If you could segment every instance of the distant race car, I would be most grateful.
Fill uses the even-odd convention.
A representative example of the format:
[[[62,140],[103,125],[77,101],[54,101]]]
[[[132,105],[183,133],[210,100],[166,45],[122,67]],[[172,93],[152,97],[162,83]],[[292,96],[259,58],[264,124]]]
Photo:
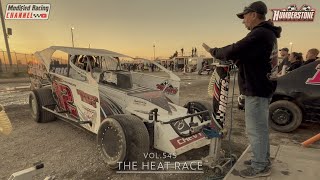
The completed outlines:
[[[120,58],[132,58],[123,54],[101,49],[74,48],[68,47],[53,46],[44,50],[34,53],[39,61],[33,67],[31,63],[29,68],[31,83],[38,83],[32,86],[33,90],[29,97],[29,102],[32,118],[37,122],[41,123],[53,121],[58,117],[85,129],[97,135],[98,148],[109,168],[115,169],[119,167],[121,162],[130,161],[142,161],[151,147],[165,152],[167,156],[177,156],[190,150],[208,145],[210,141],[195,127],[210,124],[210,113],[213,107],[209,103],[197,101],[187,103],[184,107],[179,105],[180,78],[156,62],[147,61],[153,64],[163,71],[166,76],[156,76],[151,73],[141,73],[121,70]],[[60,53],[66,53],[68,59],[67,64],[62,65],[58,61],[53,62],[53,55],[56,51]],[[44,78],[46,83],[42,84]]]

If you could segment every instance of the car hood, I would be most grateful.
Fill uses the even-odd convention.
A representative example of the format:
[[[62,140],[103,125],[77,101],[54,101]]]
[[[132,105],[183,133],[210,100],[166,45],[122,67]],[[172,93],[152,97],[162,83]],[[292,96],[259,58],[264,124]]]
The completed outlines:
[[[168,98],[166,97],[162,91],[148,91],[146,92],[132,93],[128,94],[128,95],[139,98],[143,99],[164,109],[170,113],[172,113],[168,102]]]
[[[296,69],[289,73],[277,79],[277,87],[275,93],[276,94],[286,95],[289,96],[294,97],[299,95],[300,94],[304,94],[309,96],[313,96],[316,95],[319,90],[320,87],[318,83],[310,81],[311,79],[315,78],[315,77],[317,73],[317,69],[315,69],[319,66],[320,62],[320,61],[315,61],[315,62],[308,64]]]

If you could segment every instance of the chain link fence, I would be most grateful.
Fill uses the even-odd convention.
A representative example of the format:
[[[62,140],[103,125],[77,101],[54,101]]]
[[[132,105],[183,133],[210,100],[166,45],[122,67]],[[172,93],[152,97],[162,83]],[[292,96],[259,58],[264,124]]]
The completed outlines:
[[[0,73],[13,72],[27,72],[28,63],[34,60],[34,55],[32,54],[19,53],[15,52],[11,52],[12,64],[10,65],[8,56],[6,51],[0,51]]]
[[[28,65],[29,63],[34,62],[36,61],[35,56],[32,54],[21,53],[15,52],[11,52],[12,64],[13,65],[10,65],[8,56],[6,51],[0,51],[0,73],[7,73],[14,72],[18,73],[20,72],[27,73]],[[60,61],[61,63],[65,63],[68,61],[61,58],[55,58],[53,59]]]

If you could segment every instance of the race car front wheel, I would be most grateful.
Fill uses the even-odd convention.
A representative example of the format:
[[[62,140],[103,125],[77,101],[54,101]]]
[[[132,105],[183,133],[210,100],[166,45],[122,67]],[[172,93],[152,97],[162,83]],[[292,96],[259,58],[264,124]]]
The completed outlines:
[[[300,108],[295,104],[292,102],[285,100],[279,100],[281,101],[276,101],[272,103],[269,107],[269,119],[271,127],[272,128],[277,131],[282,132],[290,132],[298,128],[300,125],[302,121],[302,112]]]
[[[97,137],[98,149],[101,154],[103,159],[107,165],[111,169],[122,169],[125,162],[135,163],[140,164],[144,161],[144,156],[149,150],[149,135],[147,129],[144,124],[140,119],[135,116],[131,115],[115,115],[109,117],[103,121],[98,131]]]

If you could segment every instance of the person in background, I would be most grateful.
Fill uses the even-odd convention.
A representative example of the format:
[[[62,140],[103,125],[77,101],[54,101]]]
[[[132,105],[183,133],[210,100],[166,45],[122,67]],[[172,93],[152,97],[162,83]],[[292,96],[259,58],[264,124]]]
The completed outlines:
[[[308,51],[306,55],[306,61],[303,62],[303,65],[305,65],[315,61],[318,57],[317,57],[319,53],[319,50],[315,48],[313,48],[309,50]]]
[[[283,59],[281,63],[279,64],[278,69],[278,75],[281,76],[285,74],[287,66],[288,68],[290,64],[289,59],[289,49],[287,48],[283,48],[279,50],[280,52],[280,54]]]
[[[287,67],[286,71],[289,72],[300,67],[302,64],[303,60],[302,53],[292,52],[289,57],[289,60],[290,64],[288,68]]]
[[[172,60],[170,63],[170,70],[173,71],[174,71],[174,62]]]

